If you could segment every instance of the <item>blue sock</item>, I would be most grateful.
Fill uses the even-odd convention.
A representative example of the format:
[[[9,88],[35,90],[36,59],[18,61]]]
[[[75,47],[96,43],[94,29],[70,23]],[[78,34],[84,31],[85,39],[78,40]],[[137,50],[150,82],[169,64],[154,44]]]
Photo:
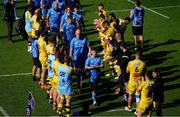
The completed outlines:
[[[96,102],[96,95],[93,91],[92,93],[92,96],[93,102]]]

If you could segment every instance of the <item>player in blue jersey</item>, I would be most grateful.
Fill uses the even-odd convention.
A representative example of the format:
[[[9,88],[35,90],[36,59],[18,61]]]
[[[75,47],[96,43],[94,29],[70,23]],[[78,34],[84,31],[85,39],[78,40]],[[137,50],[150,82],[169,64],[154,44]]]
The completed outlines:
[[[67,4],[65,11],[65,12],[62,16],[61,18],[60,29],[62,32],[62,28],[64,24],[68,22],[68,16],[72,16],[73,18],[73,22],[74,20],[74,19],[71,7],[68,5]]]
[[[46,17],[47,13],[47,9],[48,11],[47,6],[48,0],[41,0],[40,3],[41,13],[43,17]]]
[[[76,23],[76,27],[81,29],[85,30],[84,19],[84,15],[82,11],[80,10],[79,6],[75,6],[74,9],[73,16]]]
[[[75,37],[75,33],[76,27],[74,23],[73,24],[73,20],[72,16],[68,16],[68,22],[63,25],[62,30],[64,35],[64,39],[66,43],[66,46],[69,48],[71,40]]]
[[[35,38],[32,39],[31,44],[32,48],[31,52],[33,60],[33,64],[32,71],[33,81],[34,81],[38,80],[36,78],[36,70],[37,68],[38,79],[40,79],[41,75],[41,64],[39,60],[39,54],[38,45],[38,41],[39,31],[37,31],[36,34]]]
[[[143,45],[143,30],[144,16],[144,12],[145,12],[143,8],[139,6],[141,5],[141,4],[140,0],[136,0],[135,3],[136,8],[135,6],[135,8],[131,10],[130,15],[131,20],[132,18],[132,26],[133,36],[135,49],[136,51],[138,47],[137,42],[137,40],[139,40],[141,45],[140,46],[142,49]]]
[[[51,32],[59,32],[59,29],[61,17],[61,12],[58,6],[58,2],[56,2],[52,5],[54,5],[48,12],[47,16],[48,22],[48,27],[50,27]]]
[[[70,47],[70,51],[69,53],[71,58],[73,62],[73,66],[75,70],[77,76],[78,88],[78,93],[81,93],[82,86],[85,73],[84,66],[85,68],[85,62],[88,55],[88,51],[89,53],[90,51],[89,43],[87,37],[82,36],[81,31],[80,29],[77,29],[75,33],[76,37],[75,37],[71,40]]]
[[[58,112],[59,116],[62,116],[62,112],[64,100],[66,101],[66,104],[65,108],[67,116],[68,117],[70,116],[70,106],[71,102],[72,86],[72,78],[71,80],[72,74],[71,76],[73,68],[69,66],[69,59],[68,57],[64,57],[64,64],[59,64],[58,69],[58,82],[59,80],[58,87],[58,92],[60,97],[60,101],[58,105]]]
[[[92,49],[91,52],[91,56],[86,59],[85,68],[85,69],[89,70],[90,74],[90,79],[92,94],[93,105],[96,105],[97,104],[96,95],[96,91],[97,87],[100,77],[100,68],[104,67],[103,66],[103,62],[101,58],[97,56],[96,55],[96,51]]]
[[[57,0],[53,2],[52,7],[54,3],[57,2],[58,2],[58,6],[61,11],[62,14],[65,9],[65,1],[63,0]]]

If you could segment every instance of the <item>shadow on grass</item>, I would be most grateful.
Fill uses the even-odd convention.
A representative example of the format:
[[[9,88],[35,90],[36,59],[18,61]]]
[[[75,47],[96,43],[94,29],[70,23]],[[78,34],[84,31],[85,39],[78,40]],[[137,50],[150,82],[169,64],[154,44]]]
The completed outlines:
[[[160,64],[169,59],[172,59],[174,57],[166,57],[168,54],[173,53],[178,51],[176,50],[171,50],[167,51],[163,50],[164,51],[158,51],[152,52],[148,54],[143,55],[143,58],[145,59],[143,59],[145,62],[147,66],[159,65]]]
[[[167,103],[163,104],[163,108],[169,108],[173,107],[174,108],[178,106],[180,106],[180,99],[176,99],[178,100],[175,100],[171,103]]]

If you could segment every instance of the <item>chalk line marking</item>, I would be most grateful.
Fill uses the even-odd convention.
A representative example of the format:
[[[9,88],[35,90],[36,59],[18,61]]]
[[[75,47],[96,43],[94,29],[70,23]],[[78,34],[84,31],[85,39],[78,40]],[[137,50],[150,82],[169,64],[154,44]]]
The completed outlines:
[[[0,77],[9,77],[18,76],[22,76],[31,75],[31,73],[18,73],[16,74],[8,74],[0,75]]]
[[[2,112],[2,113],[5,117],[9,117],[9,116],[5,110],[0,106],[0,112]]]
[[[123,111],[127,111],[123,108],[118,108],[120,109],[114,109],[106,111],[106,112],[110,112]],[[135,110],[137,108],[132,108],[132,110]]]

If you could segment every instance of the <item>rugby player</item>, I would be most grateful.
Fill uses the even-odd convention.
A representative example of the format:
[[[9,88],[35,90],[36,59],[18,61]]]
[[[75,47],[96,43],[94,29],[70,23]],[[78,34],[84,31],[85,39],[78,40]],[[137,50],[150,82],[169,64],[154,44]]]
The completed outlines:
[[[66,105],[65,108],[66,112],[66,116],[69,117],[70,115],[71,102],[72,86],[72,78],[71,80],[72,74],[71,76],[73,68],[69,66],[69,59],[68,57],[64,57],[64,64],[59,64],[58,69],[58,93],[60,97],[60,101],[58,105],[58,112],[59,116],[62,116],[62,112],[64,100],[66,101]]]
[[[135,49],[136,51],[138,47],[137,43],[137,39],[138,40],[140,41],[140,45],[141,49],[143,46],[143,30],[144,16],[144,12],[145,12],[143,8],[141,6],[140,8],[141,2],[140,0],[135,0],[135,8],[131,10],[130,15],[131,20],[132,18],[132,28],[134,43]]]
[[[70,49],[69,56],[70,56],[72,61],[73,61],[73,66],[77,76],[78,88],[78,93],[81,93],[81,89],[83,88],[83,81],[85,74],[85,70],[84,70],[86,58],[87,58],[88,54],[90,51],[89,43],[87,37],[85,37],[81,34],[81,30],[79,29],[77,29],[75,33],[76,37],[74,37],[71,41],[70,45]]]
[[[96,95],[97,86],[99,82],[100,78],[100,68],[104,67],[103,66],[103,62],[100,57],[96,56],[96,52],[93,48],[91,51],[91,56],[86,59],[85,68],[85,69],[89,70],[90,74],[90,79],[91,87],[92,95],[93,105],[96,105],[97,104]]]
[[[126,72],[130,74],[130,75],[127,87],[128,87],[128,106],[124,108],[126,109],[124,110],[131,111],[132,111],[132,105],[131,107],[132,103],[133,95],[135,92],[136,101],[136,105],[140,104],[139,103],[140,98],[140,94],[137,92],[136,91],[138,84],[140,84],[141,83],[143,79],[142,76],[144,75],[145,69],[146,69],[145,64],[141,59],[141,54],[143,54],[139,51],[137,51],[135,57],[135,59],[129,62],[127,66]]]

